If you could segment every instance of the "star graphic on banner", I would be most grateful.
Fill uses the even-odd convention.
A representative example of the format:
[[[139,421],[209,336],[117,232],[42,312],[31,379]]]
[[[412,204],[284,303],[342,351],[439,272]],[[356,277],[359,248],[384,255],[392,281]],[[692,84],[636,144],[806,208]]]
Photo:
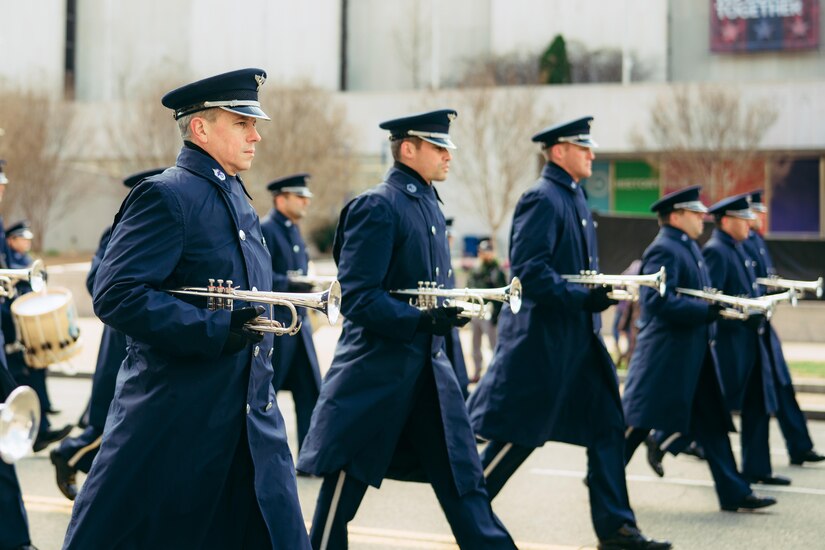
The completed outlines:
[[[806,35],[808,31],[808,24],[799,17],[795,17],[790,27],[791,31],[795,36],[802,37]]]
[[[773,30],[771,26],[766,20],[762,19],[754,26],[754,28],[756,35],[759,40],[767,40],[771,38],[772,32]]]
[[[733,42],[737,40],[739,32],[739,30],[737,26],[729,22],[723,23],[722,32],[722,37],[725,42]]]

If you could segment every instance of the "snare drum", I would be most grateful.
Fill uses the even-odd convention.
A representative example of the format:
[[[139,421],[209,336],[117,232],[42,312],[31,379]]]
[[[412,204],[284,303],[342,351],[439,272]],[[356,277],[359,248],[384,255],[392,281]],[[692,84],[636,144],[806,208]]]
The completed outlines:
[[[52,364],[65,361],[79,353],[82,349],[76,311],[71,291],[60,287],[50,287],[42,293],[29,293],[17,298],[11,305],[11,311],[17,330],[18,338],[24,347],[24,358],[27,365],[33,368],[45,368]]]

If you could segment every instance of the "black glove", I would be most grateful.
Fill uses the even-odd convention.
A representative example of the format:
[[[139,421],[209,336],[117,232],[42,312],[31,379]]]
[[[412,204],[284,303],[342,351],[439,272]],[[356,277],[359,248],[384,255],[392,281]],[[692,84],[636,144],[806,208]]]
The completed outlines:
[[[720,304],[716,303],[712,303],[708,305],[708,309],[706,315],[706,322],[711,323],[722,319],[722,312],[725,308]]]
[[[471,319],[457,316],[463,311],[463,308],[457,307],[444,307],[435,309],[422,311],[417,326],[417,331],[442,336],[448,335],[453,327],[461,327],[467,324]]]
[[[746,320],[743,321],[746,327],[754,331],[758,331],[758,330],[762,324],[762,322],[765,318],[764,314],[750,314]]]
[[[301,282],[289,281],[287,288],[288,292],[297,293],[308,293],[313,291],[314,287],[311,283]]]
[[[249,329],[243,326],[248,322],[263,314],[266,309],[262,306],[240,308],[231,312],[230,327],[229,333],[226,341],[223,346],[222,353],[227,354],[233,354],[238,352],[245,348],[248,344],[261,342],[264,335],[260,332]]]
[[[619,304],[618,300],[615,300],[608,297],[608,293],[613,289],[605,286],[600,286],[592,289],[589,294],[585,299],[583,303],[583,309],[592,313],[602,312],[612,305]]]

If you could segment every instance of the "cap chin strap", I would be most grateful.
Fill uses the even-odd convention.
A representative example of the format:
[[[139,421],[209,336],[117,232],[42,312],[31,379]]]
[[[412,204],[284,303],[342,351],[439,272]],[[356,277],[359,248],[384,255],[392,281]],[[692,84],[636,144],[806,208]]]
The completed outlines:
[[[579,135],[559,137],[557,140],[560,143],[570,143],[581,146],[591,148],[599,146],[592,138],[590,134],[579,134]]]
[[[725,211],[723,215],[728,216],[734,217],[742,219],[754,219],[755,217],[753,213],[750,209],[744,209],[742,210],[731,210]]]
[[[177,119],[192,113],[211,108],[226,107],[241,107],[248,106],[261,108],[260,101],[252,100],[225,100],[223,101],[206,101],[179,109],[175,113],[175,118]]]
[[[674,210],[678,210],[682,209],[705,213],[707,212],[707,207],[700,201],[689,201],[685,202],[675,203],[672,208]]]

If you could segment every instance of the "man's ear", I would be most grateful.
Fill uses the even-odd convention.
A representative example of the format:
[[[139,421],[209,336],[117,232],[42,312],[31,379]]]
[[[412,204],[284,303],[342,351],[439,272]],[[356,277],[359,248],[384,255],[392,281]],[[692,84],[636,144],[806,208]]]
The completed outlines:
[[[206,119],[199,117],[194,117],[190,122],[190,134],[196,143],[208,143],[208,132],[206,126]]]

